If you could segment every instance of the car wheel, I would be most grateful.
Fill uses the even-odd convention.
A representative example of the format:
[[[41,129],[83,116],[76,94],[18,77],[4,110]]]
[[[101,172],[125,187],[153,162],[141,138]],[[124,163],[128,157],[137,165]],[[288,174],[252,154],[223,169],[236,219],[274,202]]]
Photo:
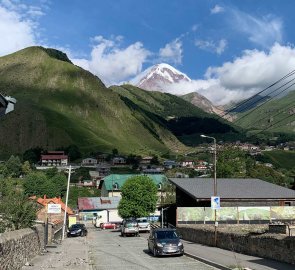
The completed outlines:
[[[157,254],[155,246],[153,249],[153,256],[156,257],[157,257]]]

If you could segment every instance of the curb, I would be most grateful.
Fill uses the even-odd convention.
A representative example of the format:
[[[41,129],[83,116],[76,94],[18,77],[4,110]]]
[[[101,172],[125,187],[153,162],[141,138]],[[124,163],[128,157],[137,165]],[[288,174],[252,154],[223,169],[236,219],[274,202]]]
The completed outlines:
[[[194,259],[206,264],[214,267],[221,270],[232,270],[232,269],[227,267],[211,261],[195,255],[191,254],[187,252],[184,252],[184,256],[185,254],[186,256]]]

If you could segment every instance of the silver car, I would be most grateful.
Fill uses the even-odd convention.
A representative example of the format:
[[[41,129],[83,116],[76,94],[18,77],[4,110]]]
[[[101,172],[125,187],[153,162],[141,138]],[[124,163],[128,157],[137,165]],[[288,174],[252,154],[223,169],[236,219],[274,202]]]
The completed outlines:
[[[147,218],[137,218],[136,221],[137,219],[139,230],[139,232],[150,232],[150,224]]]
[[[126,235],[130,235],[139,236],[139,229],[137,221],[134,219],[132,220],[124,220],[121,227],[121,236],[125,237]]]

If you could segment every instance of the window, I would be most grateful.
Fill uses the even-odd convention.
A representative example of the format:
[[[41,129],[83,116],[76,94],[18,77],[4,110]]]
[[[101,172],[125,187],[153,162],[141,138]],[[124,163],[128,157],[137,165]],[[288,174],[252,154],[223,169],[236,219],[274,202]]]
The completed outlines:
[[[113,184],[113,189],[114,189],[118,190],[119,188],[119,184],[117,182]]]

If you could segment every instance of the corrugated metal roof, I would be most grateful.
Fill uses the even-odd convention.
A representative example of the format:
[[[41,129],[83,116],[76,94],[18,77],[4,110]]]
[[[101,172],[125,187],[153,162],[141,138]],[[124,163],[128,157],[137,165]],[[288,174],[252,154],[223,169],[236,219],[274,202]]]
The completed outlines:
[[[99,210],[116,209],[118,206],[119,202],[121,198],[119,197],[80,197],[82,198],[78,198],[78,207],[79,211]]]
[[[295,191],[287,188],[283,187],[258,179],[249,179],[217,178],[217,193],[221,198],[228,199],[295,199]],[[186,193],[192,197],[198,199],[208,199],[213,196],[214,180],[211,178],[170,178],[169,180],[178,187]]]
[[[139,176],[143,176],[143,174],[112,174],[103,178],[105,187],[106,187],[106,190],[110,191],[113,189],[113,185],[117,183],[118,185],[118,189],[120,190],[123,185],[126,181],[128,179],[132,177]],[[161,174],[144,174],[144,176],[147,176],[153,180],[153,182],[157,185],[161,183],[166,180],[167,180],[167,177],[165,175]]]

